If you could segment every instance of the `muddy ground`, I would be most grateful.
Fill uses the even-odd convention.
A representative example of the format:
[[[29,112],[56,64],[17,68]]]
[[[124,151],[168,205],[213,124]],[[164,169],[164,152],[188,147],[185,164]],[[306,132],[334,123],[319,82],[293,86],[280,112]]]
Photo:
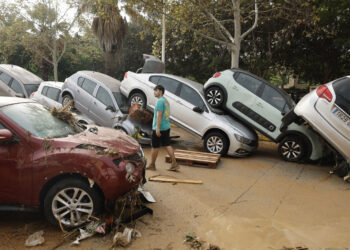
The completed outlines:
[[[182,179],[202,180],[204,184],[173,184],[153,182],[148,182],[144,188],[151,192],[157,202],[148,206],[154,210],[154,216],[146,215],[136,221],[136,228],[142,232],[142,237],[134,241],[128,249],[189,249],[183,244],[186,233],[192,232],[204,240],[225,249],[282,249],[286,247],[306,247],[310,249],[350,247],[349,234],[350,228],[349,199],[350,185],[338,177],[328,174],[330,167],[305,164],[287,163],[279,158],[275,144],[270,142],[261,142],[257,153],[247,158],[242,159],[227,157],[222,158],[217,169],[197,168],[182,166],[180,174],[166,171],[169,165],[164,162],[165,151],[161,150],[157,163],[158,171],[147,171],[147,177],[158,175],[170,176]],[[60,229],[50,226],[39,214],[25,213],[0,212],[0,249],[23,249],[27,236],[39,230],[44,230],[45,244],[34,249],[52,249],[62,241],[62,234]],[[112,242],[112,234],[102,237],[94,237],[83,241],[79,247],[70,247],[69,241],[58,249],[110,249]],[[182,136],[172,144],[176,148],[202,150],[201,141],[179,129],[173,129],[173,133]],[[145,154],[149,160],[150,148],[144,148]]]

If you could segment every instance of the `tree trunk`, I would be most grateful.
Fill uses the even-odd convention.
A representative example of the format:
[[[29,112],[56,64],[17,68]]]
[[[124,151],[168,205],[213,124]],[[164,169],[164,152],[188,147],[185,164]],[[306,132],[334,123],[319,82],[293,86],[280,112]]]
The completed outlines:
[[[110,53],[106,52],[104,53],[105,65],[105,73],[108,75],[112,76],[114,75],[113,68],[114,70],[115,59],[115,55],[114,53]]]
[[[57,72],[58,68],[57,57],[57,48],[56,41],[54,41],[53,45],[52,58],[52,62],[54,70],[54,81],[58,81],[58,76]]]
[[[234,42],[233,47],[231,50],[231,68],[238,68],[239,66],[240,47],[241,45],[241,24],[240,5],[240,0],[235,0],[234,3],[235,3],[234,14],[234,29],[235,27],[234,34]]]

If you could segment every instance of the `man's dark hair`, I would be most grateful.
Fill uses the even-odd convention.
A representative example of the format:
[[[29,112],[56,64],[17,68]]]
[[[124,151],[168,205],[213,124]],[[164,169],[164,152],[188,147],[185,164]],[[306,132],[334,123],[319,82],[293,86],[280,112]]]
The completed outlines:
[[[162,94],[166,93],[165,92],[165,88],[161,85],[156,85],[154,89],[154,90],[158,90],[162,91]]]

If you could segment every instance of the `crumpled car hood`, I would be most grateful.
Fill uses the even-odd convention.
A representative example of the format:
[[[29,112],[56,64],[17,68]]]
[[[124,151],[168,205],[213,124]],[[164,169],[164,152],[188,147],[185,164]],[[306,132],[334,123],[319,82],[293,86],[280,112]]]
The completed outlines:
[[[57,144],[55,146],[68,147],[72,148],[76,147],[80,145],[88,145],[101,147],[117,151],[123,155],[128,155],[133,154],[139,151],[140,147],[139,143],[134,139],[123,132],[122,131],[110,128],[100,127],[92,125],[88,125],[86,130],[80,133],[63,138],[55,138],[53,144]]]

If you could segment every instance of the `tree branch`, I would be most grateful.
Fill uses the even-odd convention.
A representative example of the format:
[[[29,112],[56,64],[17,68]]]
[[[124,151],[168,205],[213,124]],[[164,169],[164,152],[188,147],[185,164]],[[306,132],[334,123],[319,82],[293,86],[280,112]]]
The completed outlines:
[[[255,19],[254,23],[250,29],[249,29],[241,35],[241,38],[242,40],[251,32],[257,27],[258,17],[258,7],[257,0],[255,0]]]

